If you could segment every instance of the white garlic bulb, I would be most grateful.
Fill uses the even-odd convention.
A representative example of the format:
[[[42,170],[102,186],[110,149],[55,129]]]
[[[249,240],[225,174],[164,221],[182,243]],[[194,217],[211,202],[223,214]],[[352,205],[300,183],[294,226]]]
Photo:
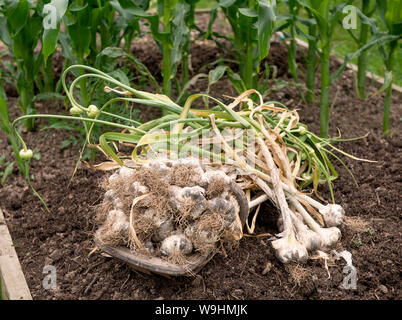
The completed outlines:
[[[191,253],[193,249],[192,243],[191,242],[186,236],[182,235],[171,235],[162,241],[161,248],[160,247],[161,254],[166,256],[170,256],[176,253],[181,253],[186,255]]]

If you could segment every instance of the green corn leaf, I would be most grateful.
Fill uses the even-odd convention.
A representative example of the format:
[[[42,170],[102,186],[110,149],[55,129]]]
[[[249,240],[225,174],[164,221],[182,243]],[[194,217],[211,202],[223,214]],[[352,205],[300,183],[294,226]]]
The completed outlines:
[[[189,35],[190,31],[186,24],[185,19],[186,16],[189,11],[190,7],[188,4],[183,1],[174,1],[178,3],[174,7],[172,14],[174,18],[172,20],[172,30],[171,39],[173,46],[171,54],[171,67],[172,79],[176,73],[177,67],[181,59],[183,49],[186,42],[190,41]]]
[[[72,12],[77,12],[82,11],[88,7],[88,3],[86,2],[85,1],[83,5],[82,3],[82,5],[76,2],[74,2],[70,5],[69,10]]]
[[[61,20],[65,13],[67,9],[68,4],[68,0],[53,0],[44,6],[43,13],[47,15],[44,17],[43,22],[44,30],[42,40],[43,43],[42,52],[44,58],[45,66],[47,62],[47,58],[54,52],[57,42],[60,29],[60,24]]]
[[[159,94],[161,91],[161,89],[158,83],[148,68],[138,59],[133,55],[131,54],[125,53],[127,58],[128,59],[133,63],[137,71],[142,75],[149,79],[149,81],[153,84],[156,89],[156,90]]]
[[[313,19],[307,19],[302,17],[298,15],[296,17],[297,21],[298,21],[302,24],[306,26],[311,26],[316,24],[316,21]]]
[[[330,81],[331,83],[337,79],[341,74],[346,67],[349,62],[353,59],[358,57],[362,52],[369,49],[375,45],[382,47],[386,44],[393,41],[397,40],[401,37],[396,35],[392,35],[381,33],[380,33],[373,35],[373,36],[368,43],[367,43],[358,50],[351,54],[347,54],[345,57],[344,62],[338,70],[331,76]]]
[[[337,5],[332,9],[330,10],[331,12],[331,16],[327,19],[329,19],[329,30],[328,32],[331,37],[335,30],[335,28],[338,24],[343,16],[344,16],[343,9],[347,6],[351,4],[352,4],[353,0],[349,0],[344,3]]]
[[[2,174],[1,185],[4,186],[6,178],[11,174],[13,170],[14,162],[12,162],[8,164]]]
[[[145,11],[148,7],[149,3],[149,1],[123,1],[113,0],[111,1],[110,2],[111,6],[123,16],[125,20],[129,20],[133,18],[133,16],[137,16],[145,18],[150,17],[150,15]]]
[[[252,7],[250,8],[239,8],[238,11],[243,15],[250,18],[254,18],[258,17],[258,13],[256,9],[257,8]]]
[[[25,175],[25,165],[24,161],[20,158],[19,153],[19,144],[13,133],[9,117],[9,112],[8,107],[6,101],[6,96],[1,80],[1,69],[0,71],[0,128],[3,132],[7,134],[11,143],[18,166],[20,169],[22,174]]]
[[[71,40],[72,50],[74,56],[74,60],[80,61],[86,57],[90,54],[91,36],[92,38],[91,27],[91,10],[87,4],[83,6],[79,6],[74,3],[68,9],[63,19],[65,25],[69,36]]]
[[[385,72],[384,83],[379,90],[374,93],[373,94],[373,95],[377,95],[385,91],[391,85],[392,85],[393,78],[393,74],[392,71],[387,71]]]
[[[237,0],[219,0],[219,6],[224,7],[222,8],[227,8],[233,5],[236,1]]]
[[[12,0],[7,2],[5,14],[7,18],[8,22],[8,30],[11,37],[14,37],[22,30],[29,19],[29,2],[26,0],[16,1],[18,0]]]
[[[0,127],[2,131],[8,134],[11,134],[11,129],[10,125],[9,112],[8,107],[6,101],[6,96],[0,79]]]
[[[64,100],[65,97],[62,95],[58,93],[54,92],[45,92],[37,94],[34,98],[34,100],[44,100],[53,99]]]
[[[59,39],[58,39],[61,45],[61,55],[69,61],[74,61],[75,57],[72,51],[72,47],[71,40],[67,33],[62,33],[60,34],[59,35]]]
[[[136,69],[140,74],[144,76],[154,85],[158,92],[161,92],[159,85],[154,77],[147,67],[139,60],[133,55],[124,51],[122,48],[116,47],[107,47],[100,52],[96,57],[95,63],[95,67],[99,68],[102,66],[103,69],[110,70],[114,68],[117,63],[117,59],[121,57],[126,57],[134,65]],[[120,81],[127,85],[130,85],[127,76],[120,70],[115,70],[114,74],[116,74]]]
[[[318,26],[322,31],[325,31],[328,27],[328,23],[327,19],[323,14],[322,16],[323,11],[325,13],[323,9],[328,7],[328,0],[324,1],[302,0],[298,0],[298,1],[300,5],[305,7],[315,18]]]
[[[178,2],[180,0],[164,0],[162,1],[158,1],[157,6],[158,15],[163,16],[165,10],[171,12]]]
[[[376,0],[377,10],[378,14],[383,22],[385,23],[383,24],[387,24],[386,19],[387,5],[387,1],[381,0]]]
[[[209,39],[211,34],[212,34],[212,27],[217,17],[217,9],[216,7],[212,9],[210,13],[210,17],[208,25],[207,30],[204,37],[206,38],[204,39]]]
[[[212,70],[208,73],[208,87],[212,86],[215,83],[220,80],[225,73],[228,68],[229,67],[225,66],[221,65]]]
[[[274,23],[276,19],[275,10],[274,12],[275,7],[273,6],[272,1],[265,0],[263,1],[258,1],[258,17],[257,21],[258,39],[258,50],[259,60],[262,61],[268,54],[270,47],[271,38],[274,31]]]
[[[123,49],[118,47],[107,47],[101,51],[96,57],[95,62],[95,67],[99,69],[101,69],[105,71],[110,71],[114,70],[116,66],[119,61],[118,58],[126,56],[125,55],[125,53]]]
[[[293,19],[294,16],[291,14],[278,14],[276,17],[276,21],[288,21],[292,19]]]
[[[130,85],[130,82],[126,74],[120,69],[116,69],[109,73],[109,75],[120,81],[122,83],[128,86]]]
[[[240,93],[246,91],[247,89],[242,78],[241,78],[239,74],[234,72],[228,67],[227,70],[227,74],[233,86],[235,87],[236,91]]]
[[[385,1],[387,6],[387,10],[385,15],[385,19],[389,27],[392,34],[398,34],[400,31],[400,27],[402,24],[402,0],[387,0],[389,1]]]
[[[276,27],[274,31],[275,32],[283,31],[284,34],[287,35],[287,32],[285,30],[292,24],[290,23],[292,22],[288,21],[286,22],[281,25]]]
[[[297,35],[308,40],[314,41],[315,39],[316,41],[316,38],[309,35],[305,33],[297,26],[295,28]]]
[[[0,16],[0,40],[8,47],[10,47],[12,44],[12,40],[7,28],[7,18],[3,16]]]

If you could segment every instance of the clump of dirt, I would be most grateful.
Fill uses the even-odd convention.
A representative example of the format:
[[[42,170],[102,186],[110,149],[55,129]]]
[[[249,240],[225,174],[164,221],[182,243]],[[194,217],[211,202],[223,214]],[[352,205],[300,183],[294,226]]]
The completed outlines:
[[[207,256],[218,249],[218,243],[233,248],[232,242],[238,241],[242,236],[242,227],[239,216],[240,210],[239,204],[230,190],[232,180],[219,170],[208,168],[204,170],[198,160],[189,158],[174,161],[166,160],[154,160],[138,168],[122,167],[101,183],[106,192],[102,203],[97,206],[97,221],[101,224],[95,236],[105,245],[112,246],[127,246],[133,251],[141,251],[147,254],[163,258],[172,263],[183,264],[187,262],[186,256],[195,252]]]

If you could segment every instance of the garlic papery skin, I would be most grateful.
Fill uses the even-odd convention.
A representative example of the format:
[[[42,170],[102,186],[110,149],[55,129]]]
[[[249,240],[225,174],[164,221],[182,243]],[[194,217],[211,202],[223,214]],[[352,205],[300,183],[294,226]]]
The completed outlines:
[[[292,261],[302,263],[306,262],[308,258],[308,252],[306,247],[296,240],[293,234],[288,235],[283,237],[277,240],[272,241],[272,246],[276,251],[276,255],[279,260],[283,263],[287,263]]]
[[[107,221],[112,227],[113,231],[128,231],[129,226],[129,222],[127,217],[122,210],[111,210],[108,215],[107,217]]]
[[[125,179],[129,179],[130,178],[135,174],[135,170],[134,169],[123,166],[119,169],[119,174],[121,178]]]
[[[162,255],[169,256],[170,256],[176,253],[181,253],[186,255],[191,253],[193,249],[192,243],[191,242],[186,236],[182,235],[171,235],[162,241],[160,250]]]
[[[329,204],[319,211],[322,215],[325,223],[327,227],[336,227],[342,224],[343,222],[343,218],[345,214],[343,207],[337,204]]]

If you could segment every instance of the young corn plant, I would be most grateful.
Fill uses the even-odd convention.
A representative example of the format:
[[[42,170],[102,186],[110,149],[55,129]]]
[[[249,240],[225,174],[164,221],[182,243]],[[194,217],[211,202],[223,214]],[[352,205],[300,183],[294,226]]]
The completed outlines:
[[[21,110],[24,114],[31,114],[35,112],[33,101],[34,102],[35,76],[39,70],[38,55],[35,55],[34,50],[38,42],[38,36],[42,31],[42,19],[37,10],[33,10],[31,3],[26,0],[21,1],[6,1],[0,4],[0,39],[8,48],[17,66],[17,74],[16,83],[19,96],[18,103]],[[25,123],[28,130],[33,130],[34,126],[33,121],[31,120]]]
[[[63,71],[69,66],[73,64],[86,62],[92,65],[96,65],[99,53],[109,47],[124,47],[124,52],[129,53],[131,45],[131,41],[141,32],[139,18],[134,14],[136,8],[143,10],[148,9],[149,1],[138,1],[138,5],[134,5],[131,1],[117,0],[111,1],[79,1],[71,2],[66,13],[63,17],[63,22],[66,26],[66,32],[60,34],[59,41],[61,48],[61,53],[65,59]],[[90,99],[88,95],[87,83],[84,80],[81,84],[83,90],[81,99],[86,100]],[[59,81],[56,88],[56,92],[61,92],[62,88],[61,80]]]
[[[374,1],[368,0],[362,0],[361,9],[358,14],[362,22],[359,28],[359,34],[356,36],[351,29],[346,29],[350,35],[357,45],[359,49],[363,48],[369,41],[370,30],[370,26],[375,25],[376,23],[375,19],[370,19],[376,11],[377,7]],[[365,100],[366,94],[366,75],[368,63],[368,57],[367,59],[368,50],[364,50],[358,57],[357,65],[358,69],[357,74],[357,81],[356,88],[358,97]]]
[[[336,151],[355,159],[332,144],[340,139],[323,139],[308,131],[306,126],[299,123],[299,117],[296,111],[290,111],[287,107],[276,101],[264,102],[262,96],[254,89],[247,90],[228,105],[212,97],[208,97],[216,104],[212,109],[192,109],[192,104],[196,99],[203,98],[206,94],[195,94],[188,97],[182,107],[166,96],[137,90],[96,69],[82,65],[77,65],[66,68],[62,79],[64,89],[71,105],[71,116],[49,115],[26,115],[15,120],[12,127],[28,118],[58,118],[85,122],[86,140],[88,144],[96,145],[111,161],[94,167],[112,169],[121,166],[139,166],[147,163],[153,158],[167,156],[173,159],[192,156],[205,161],[215,160],[214,164],[220,168],[226,167],[236,172],[236,179],[249,196],[249,205],[251,209],[269,199],[277,206],[281,213],[281,231],[272,243],[279,259],[284,263],[291,261],[305,262],[310,251],[328,248],[338,241],[341,232],[337,227],[342,221],[344,212],[341,206],[334,204],[325,205],[302,192],[306,186],[313,185],[316,190],[319,183],[328,183],[333,198],[331,181],[337,177],[337,173],[328,156],[332,156],[344,164],[332,151]],[[75,97],[79,81],[84,78],[95,78],[105,82],[105,90],[119,95],[98,107],[94,105],[87,107],[80,104]],[[170,113],[158,119],[141,124],[129,118],[108,113],[109,106],[119,102],[145,105],[164,109]],[[119,132],[113,131],[102,133],[97,144],[93,141],[92,128],[97,123],[123,130]],[[130,156],[117,153],[117,143],[132,144],[133,150]],[[67,73],[75,69],[82,69],[81,75],[74,79],[68,88],[65,81]],[[20,139],[24,154],[33,153],[27,147],[18,132],[14,129],[16,136]],[[116,119],[109,121],[98,120],[103,113]],[[246,108],[236,112],[234,107],[246,101]],[[258,104],[248,97],[255,94]],[[214,146],[218,140],[221,148]],[[255,194],[251,199],[252,189]]]
[[[55,87],[52,60],[51,58],[56,49],[59,37],[61,20],[65,13],[68,5],[68,0],[51,0],[49,3],[43,4],[43,9],[41,9],[44,16],[43,23],[43,29],[44,27],[42,38],[42,50],[43,60],[41,68],[44,70],[44,78],[45,82],[43,88],[38,87],[40,92],[55,92]]]
[[[292,77],[297,81],[298,79],[298,67],[296,61],[296,54],[297,50],[296,39],[296,33],[303,33],[297,25],[297,21],[303,21],[299,14],[299,11],[301,7],[299,3],[295,0],[285,0],[288,8],[288,13],[286,14],[278,15],[277,20],[279,21],[284,20],[285,22],[278,30],[282,30],[286,29],[290,31],[284,33],[289,40],[288,51],[288,61],[289,71]]]
[[[317,35],[317,25],[314,21],[312,14],[308,11],[309,19],[310,23],[308,27],[308,50],[307,63],[306,86],[307,90],[306,97],[306,101],[309,103],[313,103],[315,99],[315,89],[316,85],[315,82],[317,66],[317,45],[316,41]]]
[[[21,110],[24,114],[30,114],[35,112],[34,103],[36,89],[41,94],[48,94],[54,91],[54,78],[52,66],[52,55],[55,50],[60,28],[60,21],[66,9],[68,0],[53,0],[48,3],[44,1],[15,1],[9,0],[0,3],[0,38],[7,47],[17,67],[16,78],[16,85],[19,96],[18,102]],[[28,130],[33,130],[34,124],[31,120],[25,123]],[[34,50],[37,46],[41,40],[41,50]]]
[[[19,154],[19,146],[18,141],[15,136],[12,132],[12,127],[10,122],[8,106],[7,107],[6,95],[3,86],[1,76],[1,68],[0,71],[0,128],[4,133],[8,135],[10,142],[12,146],[17,163],[24,177],[26,176],[25,165]]]
[[[93,0],[89,1],[75,1],[70,3],[63,17],[63,22],[66,27],[66,33],[61,34],[60,41],[62,48],[62,54],[65,58],[65,64],[64,69],[70,65],[80,63],[88,63],[95,66],[98,54],[108,47],[119,47],[123,40],[125,48],[129,51],[132,39],[140,32],[139,19],[127,7],[127,1],[104,1]],[[85,79],[80,82],[81,90],[81,99],[84,105],[88,105],[90,90]],[[146,10],[149,3],[144,1],[137,6]],[[61,90],[61,82],[59,87]]]
[[[308,19],[302,17],[300,13],[301,5],[297,0],[285,0],[288,8],[288,13],[277,15],[277,21],[284,21],[284,23],[276,28],[276,31],[283,31],[284,34],[289,41],[289,46],[285,40],[288,51],[288,63],[290,75],[299,83],[298,68],[296,61],[297,46],[296,39],[297,36],[307,39],[309,45],[307,61],[307,65],[306,88],[307,88],[306,101],[310,103],[314,101],[315,80],[316,68],[316,59],[317,53],[316,40],[317,36],[316,29],[316,24],[310,13]],[[303,25],[308,28],[308,35],[299,27]],[[298,85],[298,91],[304,100],[304,96]]]
[[[357,64],[358,68],[357,77],[357,91],[358,95],[361,99],[365,98],[366,74],[368,62],[367,57],[368,52],[364,51],[358,58],[358,62]],[[369,38],[370,26],[367,24],[362,23],[360,29],[360,33],[359,38],[354,37],[352,31],[350,33],[357,43],[359,48],[361,48],[368,42]],[[368,0],[362,0],[362,4],[361,11],[366,17],[371,17],[376,10],[376,7],[371,5],[372,1]]]
[[[288,63],[290,72],[293,78],[297,79],[297,65],[295,60],[296,46],[296,35],[307,40],[308,42],[308,50],[306,68],[306,101],[311,104],[315,99],[315,81],[317,65],[317,24],[313,16],[307,7],[303,8],[307,11],[308,18],[303,18],[301,14],[299,14],[301,5],[298,1],[286,1],[289,8],[289,13],[278,15],[278,21],[284,21],[284,23],[275,30],[282,31],[288,28],[290,32],[285,33],[286,37],[290,39],[290,44],[288,47]],[[299,26],[303,25],[308,28],[307,35]]]
[[[183,47],[181,61],[182,66],[181,67],[181,72],[180,95],[184,97],[187,92],[186,88],[190,80],[190,75],[189,71],[191,63],[190,58],[191,60],[190,50],[192,41],[191,36],[191,32],[188,32],[186,36],[187,36]],[[200,0],[186,0],[187,4],[189,5],[189,9],[187,13],[184,18],[185,24],[190,31],[196,28],[195,21],[195,9],[196,5]]]
[[[168,96],[172,96],[172,84],[175,83],[178,94],[184,88],[189,76],[188,69],[188,58],[190,47],[190,32],[194,24],[194,15],[195,5],[198,0],[157,0],[157,10],[156,14],[151,14],[144,11],[136,10],[137,16],[147,19],[150,25],[150,31],[162,53],[162,77],[163,81],[162,88],[162,92]],[[180,63],[182,63],[181,72],[181,84],[176,78],[177,70]]]
[[[233,32],[233,37],[229,39],[234,50],[233,54],[235,56],[239,66],[239,73],[235,73],[226,66],[228,76],[235,88],[239,93],[249,89],[257,89],[264,92],[267,88],[268,84],[267,78],[263,83],[259,83],[261,67],[261,62],[267,57],[270,47],[270,41],[274,28],[274,23],[276,19],[275,11],[276,1],[264,0],[251,0],[247,1],[243,0],[220,0],[219,5],[229,22]],[[265,64],[266,74],[268,78],[269,70]]]
[[[0,178],[1,176],[0,182],[1,186],[5,186],[5,182],[8,176],[12,173],[14,165],[14,162],[10,162],[6,161],[4,156],[0,156]]]
[[[97,30],[93,28],[92,21],[96,20],[97,12],[92,13],[93,5],[96,5],[96,1],[75,1],[70,3],[65,15],[63,18],[63,22],[66,28],[66,32],[61,40],[64,51],[62,51],[67,60],[66,64],[86,63],[86,59],[91,53],[91,45],[94,46],[94,42],[96,42],[96,34]],[[87,83],[85,79],[82,79],[80,84],[81,90],[81,100],[83,104],[87,106],[89,101]]]
[[[330,73],[330,60],[333,37],[336,27],[343,15],[342,11],[345,6],[351,3],[350,1],[334,6],[331,1],[327,0],[323,1],[315,0],[298,0],[298,2],[308,10],[314,18],[318,29],[317,35],[318,51],[321,61],[321,87],[320,110],[320,137],[328,137],[329,125],[329,110],[330,88],[331,84],[341,74],[337,71],[332,77]]]
[[[346,55],[342,66],[331,75],[330,72],[330,59],[333,35],[336,27],[343,15],[343,9],[352,2],[350,1],[331,7],[331,1],[302,0],[298,0],[314,18],[318,29],[316,38],[318,45],[318,51],[321,61],[321,87],[320,110],[320,137],[327,137],[329,128],[329,110],[330,88],[331,84],[339,77],[349,61],[354,58],[358,58],[363,54],[363,64],[365,59],[364,55],[367,50],[378,44],[384,60],[389,62],[390,71],[392,68],[392,61],[393,53],[398,44],[398,40],[401,36],[397,34],[398,32],[398,27],[392,29],[394,33],[390,32],[386,33],[379,31],[374,19],[370,19],[362,12],[356,8],[356,10],[362,22],[362,25],[367,25],[371,27],[373,36],[366,44],[362,43],[360,47],[356,52]],[[384,127],[387,127],[387,111],[390,108],[385,107],[384,116]],[[388,55],[383,48],[385,44],[389,44],[389,50]],[[397,27],[398,16],[393,21]],[[386,79],[390,79],[390,74],[388,71]],[[401,12],[396,9],[397,4],[392,4],[395,5],[396,12]],[[386,85],[390,82],[386,80]],[[384,5],[382,5],[384,13]]]
[[[372,36],[367,43],[363,45],[355,52],[346,56],[343,64],[333,76],[334,79],[339,76],[346,66],[347,63],[354,58],[358,58],[359,57],[372,47],[377,46],[381,57],[383,59],[386,70],[384,80],[384,85],[375,93],[377,94],[386,91],[384,104],[383,127],[383,134],[389,134],[389,116],[392,90],[393,76],[392,71],[394,67],[395,53],[399,48],[402,37],[402,0],[396,0],[394,1],[384,2],[378,1],[377,4],[379,14],[387,29],[386,31],[382,31],[379,27],[377,21],[366,16],[363,12],[358,9],[356,9],[358,15],[362,22],[362,24],[370,27]]]
[[[380,54],[384,62],[386,69],[386,74],[385,79],[387,80],[384,87],[386,91],[384,103],[383,126],[383,133],[387,135],[390,133],[389,124],[389,119],[391,100],[393,79],[392,72],[395,62],[395,53],[400,46],[400,39],[402,39],[402,0],[392,0],[388,1],[377,1],[377,5],[379,9],[379,13],[388,30],[387,34],[393,38],[386,44],[380,44],[379,46]]]
[[[136,14],[139,12],[143,12],[148,10],[150,5],[150,0],[140,0],[136,1],[122,0],[115,0],[111,1],[98,1],[94,2],[92,12],[97,11],[95,19],[93,21],[92,29],[97,31],[101,38],[100,41],[100,45],[101,51],[107,47],[119,47],[121,43],[123,43],[125,52],[129,53],[131,49],[131,43],[137,36],[142,34],[140,27],[141,23],[139,18]],[[93,41],[92,51],[96,53],[96,42]],[[96,54],[91,57],[95,58]],[[116,13],[118,14],[116,19]]]

